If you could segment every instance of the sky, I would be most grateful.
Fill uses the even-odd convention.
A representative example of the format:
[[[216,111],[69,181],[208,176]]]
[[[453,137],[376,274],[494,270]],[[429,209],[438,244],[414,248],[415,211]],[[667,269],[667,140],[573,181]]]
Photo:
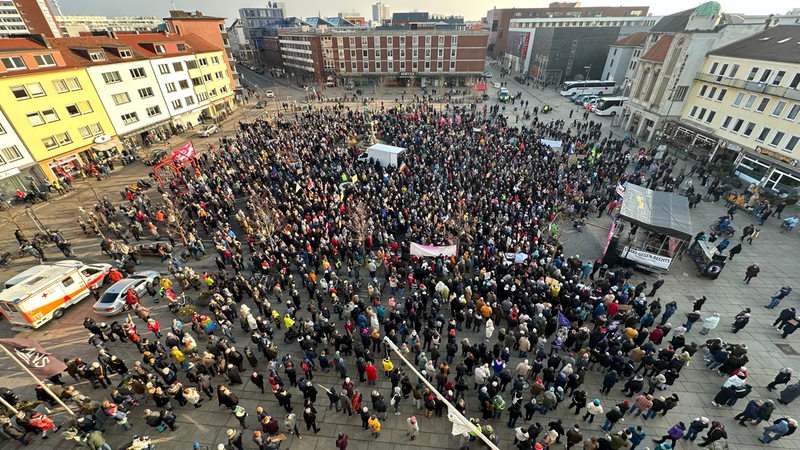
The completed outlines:
[[[244,7],[264,7],[267,1],[241,0],[138,0],[130,3],[123,1],[76,0],[58,0],[64,15],[145,16],[167,17],[172,5],[175,9],[193,11],[198,10],[207,15],[227,18],[229,25],[238,15],[238,9]],[[392,12],[427,11],[435,14],[464,16],[468,20],[480,20],[490,8],[529,7],[548,7],[550,0],[529,1],[521,2],[517,0],[493,0],[489,2],[456,0],[438,0],[432,10],[430,0],[385,0]],[[298,1],[284,0],[288,16],[297,16],[303,18],[311,16],[335,16],[340,12],[350,13],[355,12],[371,20],[371,6],[378,0],[304,0]],[[666,15],[700,5],[703,1],[693,0],[586,0],[581,2],[582,6],[650,6],[651,15]],[[772,0],[761,2],[750,0],[720,0],[723,12],[740,13],[751,15],[776,13],[784,14],[794,7],[798,7],[797,0]]]

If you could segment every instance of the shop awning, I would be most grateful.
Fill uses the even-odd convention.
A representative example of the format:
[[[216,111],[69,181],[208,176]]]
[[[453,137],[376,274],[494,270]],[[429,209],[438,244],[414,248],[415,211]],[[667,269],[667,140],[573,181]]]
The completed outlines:
[[[121,148],[123,144],[117,138],[113,138],[110,140],[105,142],[93,144],[92,149],[95,151],[106,151],[111,150],[118,147]]]
[[[641,227],[653,230],[666,235],[688,239],[692,238],[692,227],[687,198],[673,193],[655,191],[630,183],[627,183],[622,205],[619,216],[624,219]]]

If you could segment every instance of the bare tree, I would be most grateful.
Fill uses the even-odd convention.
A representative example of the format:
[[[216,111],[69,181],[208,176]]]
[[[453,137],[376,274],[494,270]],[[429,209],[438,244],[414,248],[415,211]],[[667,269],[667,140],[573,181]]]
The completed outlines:
[[[356,243],[355,247],[361,254],[365,256],[365,244],[367,237],[371,234],[372,228],[371,220],[368,211],[368,206],[362,198],[349,205],[344,225],[348,229]],[[366,262],[366,258],[362,258],[362,263]]]

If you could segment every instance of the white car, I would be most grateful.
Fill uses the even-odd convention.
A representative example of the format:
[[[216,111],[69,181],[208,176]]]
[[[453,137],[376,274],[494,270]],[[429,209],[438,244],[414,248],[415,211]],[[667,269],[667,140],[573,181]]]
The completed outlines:
[[[493,82],[493,84],[492,84],[495,89],[500,89],[502,86],[503,85],[499,82]]]
[[[266,93],[266,97],[269,98],[274,98],[275,96],[274,92],[271,90],[267,90]]]
[[[481,75],[485,78],[492,78],[493,76],[492,72],[487,72],[489,71],[485,72]]]
[[[99,315],[106,316],[111,316],[119,314],[123,312],[127,309],[126,297],[129,289],[134,289],[141,299],[150,290],[156,289],[160,282],[160,274],[155,271],[141,271],[133,274],[131,277],[123,279],[108,288],[98,301],[92,307],[94,312]]]
[[[199,133],[200,136],[204,137],[208,137],[217,132],[218,130],[217,126],[215,124],[211,124],[203,127],[201,131]]]

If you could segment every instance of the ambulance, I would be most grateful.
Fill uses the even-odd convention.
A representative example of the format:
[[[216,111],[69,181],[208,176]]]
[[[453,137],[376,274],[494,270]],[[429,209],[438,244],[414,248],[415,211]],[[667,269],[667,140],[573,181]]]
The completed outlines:
[[[67,260],[54,263],[40,265],[26,270],[5,283],[5,288],[0,294],[0,312],[13,325],[36,329],[53,319],[57,319],[63,316],[65,309],[90,295],[90,288],[95,285],[99,286],[104,284],[112,266],[108,264],[87,264],[74,260]]]

